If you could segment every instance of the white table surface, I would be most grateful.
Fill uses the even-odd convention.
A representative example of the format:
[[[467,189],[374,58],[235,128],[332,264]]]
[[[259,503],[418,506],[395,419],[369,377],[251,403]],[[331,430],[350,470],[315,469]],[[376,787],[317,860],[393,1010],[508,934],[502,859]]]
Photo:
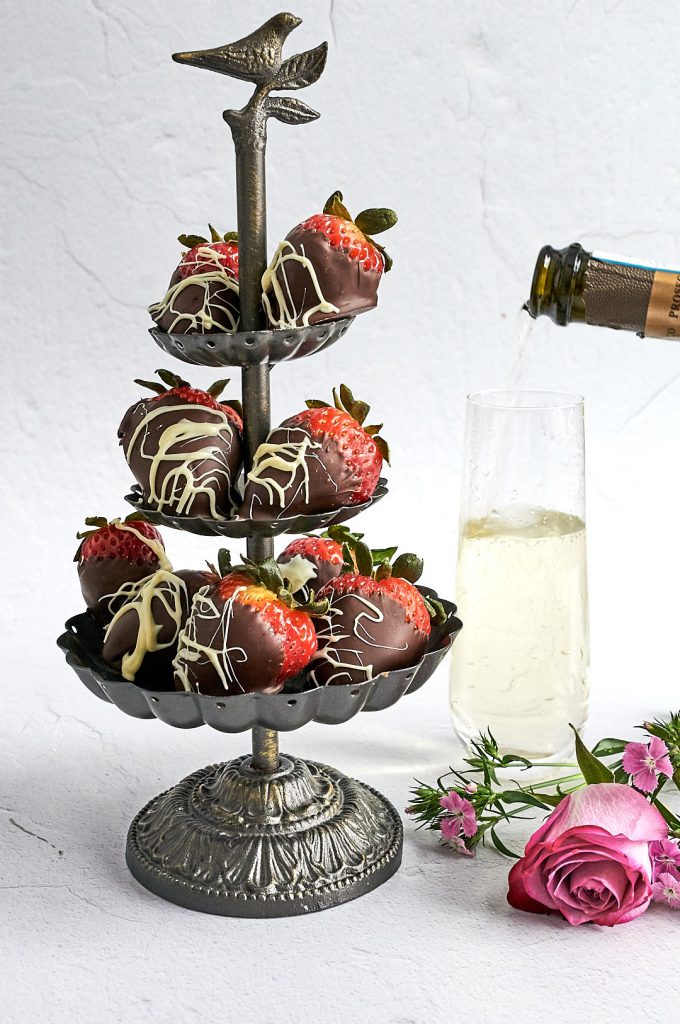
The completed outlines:
[[[183,1022],[218,1020],[263,1024],[445,1021],[551,1022],[611,1019],[625,1010],[626,1019],[673,1020],[677,1012],[680,915],[654,907],[637,923],[613,929],[572,928],[557,919],[524,915],[510,909],[505,900],[508,863],[489,849],[473,860],[459,859],[406,819],[403,866],[396,876],[373,893],[353,903],[304,918],[252,921],[205,916],[177,908],[147,893],[128,875],[123,856],[126,829],[133,815],[151,797],[201,765],[246,751],[249,737],[223,735],[207,728],[182,733],[157,722],[132,720],[89,694],[49,645],[34,652],[30,673],[10,654],[12,690],[0,733],[5,758],[0,787],[0,986],[3,1024],[31,1022]],[[457,754],[446,711],[446,668],[421,691],[380,715],[362,714],[343,727],[311,726],[284,739],[282,747],[332,764],[376,786],[403,810],[412,776],[432,780]],[[609,697],[604,685],[595,701],[589,734],[619,733],[646,716],[666,710],[669,688],[651,681],[646,690],[604,713]]]

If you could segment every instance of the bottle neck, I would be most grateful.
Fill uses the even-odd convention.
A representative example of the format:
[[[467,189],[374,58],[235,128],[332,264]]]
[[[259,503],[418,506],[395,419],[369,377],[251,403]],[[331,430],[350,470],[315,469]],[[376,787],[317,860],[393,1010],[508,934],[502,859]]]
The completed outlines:
[[[586,318],[583,296],[586,267],[590,256],[579,243],[574,243],[565,249],[559,250],[547,245],[542,248],[537,259],[531,286],[530,297],[525,306],[533,318],[543,315],[547,316],[557,324],[563,326],[575,321],[585,322]]]

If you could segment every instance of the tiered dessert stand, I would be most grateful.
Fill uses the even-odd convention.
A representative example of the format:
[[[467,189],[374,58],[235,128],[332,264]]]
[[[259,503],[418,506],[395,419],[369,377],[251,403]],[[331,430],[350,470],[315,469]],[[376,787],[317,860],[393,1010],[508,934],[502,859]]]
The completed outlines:
[[[87,613],[72,617],[58,642],[70,664],[91,692],[136,718],[155,718],[181,729],[206,724],[222,732],[252,731],[252,754],[199,770],[153,800],[135,818],[129,830],[126,857],[131,872],[149,891],[184,907],[215,914],[259,918],[301,914],[344,903],[377,887],[397,870],[401,860],[402,828],[398,813],[380,793],[328,766],[279,753],[279,731],[292,731],[312,721],[339,725],[362,711],[381,711],[424,684],[444,656],[461,626],[453,605],[443,600],[447,616],[443,625],[434,626],[427,653],[417,666],[382,674],[355,686],[336,686],[272,695],[254,693],[218,698],[186,692],[153,692],[127,681],[101,661],[101,629]],[[175,60],[255,82],[256,90],[243,110],[224,112],[235,143],[239,250],[240,332],[235,334],[167,334],[152,328],[153,339],[168,353],[190,364],[241,367],[247,472],[270,427],[270,368],[277,363],[313,354],[340,339],[352,324],[352,317],[314,326],[271,331],[263,323],[260,282],[267,263],[265,184],[266,121],[271,116],[295,125],[319,116],[298,99],[270,96],[275,89],[299,89],[316,81],[325,67],[327,44],[282,61],[281,42],[300,20],[286,13],[271,19],[248,38],[252,45],[173,55]],[[247,539],[247,555],[256,562],[272,556],[274,535],[307,532],[349,519],[373,502],[329,513],[263,522],[238,518],[227,521],[168,516],[144,509],[155,523],[202,534]],[[381,480],[372,502],[387,493]],[[129,499],[140,508],[141,496],[134,492]]]

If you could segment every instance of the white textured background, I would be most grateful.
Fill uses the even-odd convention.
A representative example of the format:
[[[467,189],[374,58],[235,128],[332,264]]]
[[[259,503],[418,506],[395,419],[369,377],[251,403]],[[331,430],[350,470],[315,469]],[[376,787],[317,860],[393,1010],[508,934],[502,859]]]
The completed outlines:
[[[399,879],[358,904],[304,921],[261,924],[205,919],[178,911],[144,895],[126,875],[120,852],[127,820],[147,798],[200,764],[241,752],[245,739],[199,730],[189,735],[125,718],[81,690],[52,645],[62,622],[80,606],[72,558],[75,532],[86,514],[122,515],[129,475],[114,436],[121,414],[139,392],[130,382],[169,362],[148,337],[145,306],[162,294],[178,253],[177,232],[235,227],[233,154],[221,110],[246,98],[247,86],[170,62],[169,53],[235,39],[274,13],[272,3],[16,0],[3,11],[0,292],[2,307],[2,583],[0,598],[5,672],[0,737],[0,925],[6,1021],[69,1019],[183,1022],[215,1017],[248,1021],[383,1021],[544,1019],[547,1002],[553,1022],[641,1004],[659,987],[655,1018],[671,1012],[674,982],[663,978],[678,936],[661,912],[608,934],[513,915],[504,905],[504,865],[490,853],[469,866],[439,853],[428,837],[409,838]],[[269,149],[270,248],[339,186],[351,210],[390,204],[401,214],[388,242],[396,266],[381,288],[379,312],[361,318],[343,342],[320,357],[278,368],[273,375],[275,419],[343,379],[371,403],[395,451],[390,498],[361,522],[371,540],[420,549],[427,557],[426,581],[452,593],[464,395],[471,389],[509,385],[515,358],[515,323],[540,245],[571,243],[680,263],[680,139],[674,106],[679,84],[676,5],[610,0],[295,2],[304,23],[289,40],[288,53],[330,40],[328,70],[304,98],[323,113],[319,122],[294,129],[271,121]],[[583,392],[587,402],[594,709],[593,732],[615,732],[679,703],[677,630],[680,350],[675,345],[576,326],[563,330],[546,323],[537,330],[518,382]],[[445,671],[426,690],[382,716],[361,716],[340,730],[313,726],[288,741],[291,748],[329,761],[378,785],[402,807],[411,775],[433,777],[456,754],[446,711]],[[173,534],[167,546],[177,566],[214,554],[211,544]],[[190,377],[204,386],[215,376],[198,368]],[[656,974],[647,975],[651,948],[657,953]]]

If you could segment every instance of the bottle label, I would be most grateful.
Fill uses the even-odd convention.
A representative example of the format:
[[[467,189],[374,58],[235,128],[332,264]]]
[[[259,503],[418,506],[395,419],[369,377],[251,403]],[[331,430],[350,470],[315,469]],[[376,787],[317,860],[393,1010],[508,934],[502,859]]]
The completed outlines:
[[[673,271],[657,270],[654,275],[644,329],[645,336],[670,339],[680,339],[680,273]]]

